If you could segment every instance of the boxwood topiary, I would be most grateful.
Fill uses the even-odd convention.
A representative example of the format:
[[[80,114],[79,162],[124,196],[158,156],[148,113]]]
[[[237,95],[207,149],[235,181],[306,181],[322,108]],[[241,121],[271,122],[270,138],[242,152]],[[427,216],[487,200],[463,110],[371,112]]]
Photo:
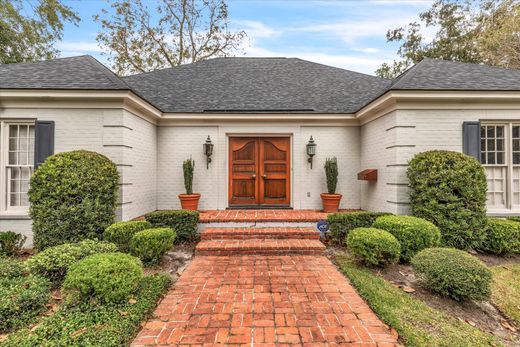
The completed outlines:
[[[197,229],[199,217],[199,213],[197,211],[179,210],[165,210],[163,211],[157,211],[146,214],[145,219],[151,223],[155,227],[165,227],[172,228],[176,233],[176,240],[180,242],[187,241],[194,241],[197,235]]]
[[[363,211],[358,212],[346,213],[337,213],[329,214],[327,218],[331,235],[332,241],[337,244],[343,244],[349,232],[353,229],[363,227],[370,228],[377,217],[385,215],[389,215],[391,213]]]
[[[49,157],[35,172],[31,178],[29,193],[30,207],[30,212],[33,222],[34,243],[37,248],[41,250],[51,246],[88,239],[101,238],[103,232],[114,220],[119,178],[118,172],[115,164],[106,157],[98,153],[81,150],[61,153]]]
[[[130,255],[123,253],[105,253],[103,254],[97,254],[86,257],[72,266],[66,276],[62,289],[67,304],[72,305],[88,301],[95,301],[98,303],[115,303],[127,301],[135,290],[143,275],[142,265],[139,259]]]
[[[130,246],[131,253],[141,259],[145,264],[154,264],[159,263],[165,253],[172,248],[176,235],[174,231],[170,228],[154,228],[141,231],[135,234],[131,241]]]
[[[489,218],[482,241],[479,248],[483,251],[500,255],[515,253],[520,253],[520,223],[512,220],[498,219]]]
[[[472,157],[456,152],[438,150],[419,153],[410,161],[407,173],[410,186],[410,196],[412,215],[427,219],[439,227],[442,234],[442,240],[445,245],[461,249],[469,249],[475,247],[479,244],[481,235],[486,225],[486,195],[487,187],[485,171],[480,163]]]
[[[398,240],[391,234],[386,231],[374,228],[356,228],[349,233],[346,240],[346,244],[356,258],[368,265],[379,266],[398,262],[400,257],[400,245]]]
[[[492,277],[491,271],[477,258],[463,251],[452,248],[429,248],[418,253],[412,260],[412,266],[416,274],[425,284],[432,291],[459,301],[464,300],[484,300],[489,298],[491,292],[490,285]]]
[[[409,216],[382,216],[377,218],[373,225],[374,228],[382,229],[387,231],[394,235],[400,243],[401,247],[401,259],[407,263],[416,253],[425,248],[434,247],[439,245],[441,236],[438,228],[430,222],[421,218]]]
[[[151,223],[147,221],[125,221],[121,222],[118,222],[111,225],[106,229],[103,235],[105,241],[107,241],[116,244],[121,252],[129,252],[130,248],[130,242],[132,238],[137,232],[148,229],[152,227]]]
[[[71,265],[83,258],[93,254],[113,252],[117,251],[117,246],[111,243],[88,240],[85,240],[78,243],[66,244],[50,247],[28,259],[27,264],[29,268],[32,272],[43,276],[49,279],[55,284],[59,284],[63,279],[67,271]]]

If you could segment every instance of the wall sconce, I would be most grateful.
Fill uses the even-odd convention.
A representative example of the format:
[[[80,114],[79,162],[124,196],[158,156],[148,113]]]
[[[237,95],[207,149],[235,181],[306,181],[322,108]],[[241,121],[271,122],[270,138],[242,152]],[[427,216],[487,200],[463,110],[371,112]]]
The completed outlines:
[[[209,163],[211,163],[211,158],[213,151],[213,146],[214,146],[211,140],[209,134],[208,136],[205,143],[203,145],[203,149],[204,153],[207,158],[207,169],[209,169]]]
[[[308,161],[310,164],[311,169],[312,169],[312,165],[313,157],[316,153],[316,148],[317,144],[314,141],[312,136],[311,136],[309,141],[306,146],[307,155],[309,156]]]

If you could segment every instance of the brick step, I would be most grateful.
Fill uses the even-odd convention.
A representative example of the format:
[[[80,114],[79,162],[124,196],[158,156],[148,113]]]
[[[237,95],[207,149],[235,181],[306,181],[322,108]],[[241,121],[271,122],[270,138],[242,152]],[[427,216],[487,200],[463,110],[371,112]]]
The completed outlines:
[[[320,239],[320,234],[314,228],[308,227],[260,227],[256,228],[250,227],[237,228],[229,227],[207,227],[201,234],[201,239],[204,240],[229,239]]]
[[[241,240],[233,239],[225,239],[221,240],[201,240],[196,247],[197,254],[202,255],[277,255],[294,254],[317,255],[321,255],[325,249],[325,245],[318,240],[308,239],[245,239]]]

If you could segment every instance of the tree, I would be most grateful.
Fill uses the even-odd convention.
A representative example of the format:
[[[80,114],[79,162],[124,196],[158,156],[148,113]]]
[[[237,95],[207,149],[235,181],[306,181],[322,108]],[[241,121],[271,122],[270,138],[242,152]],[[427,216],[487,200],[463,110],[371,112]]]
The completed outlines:
[[[520,5],[518,0],[485,0],[477,1],[437,0],[429,10],[419,14],[419,22],[415,21],[403,27],[387,31],[387,42],[402,42],[397,52],[401,59],[390,64],[385,63],[375,72],[378,76],[386,78],[394,78],[412,65],[420,61],[425,57],[475,63],[484,63],[492,65],[511,67],[520,67]],[[437,29],[432,40],[428,40],[424,32],[426,28]]]
[[[0,0],[0,63],[11,63],[33,61],[45,59],[50,59],[56,57],[60,52],[53,45],[62,38],[64,23],[69,22],[77,25],[80,19],[74,11],[59,0],[41,0],[30,2],[19,0]]]
[[[230,56],[240,49],[245,34],[243,31],[231,32],[228,27],[228,9],[224,0],[160,0],[153,13],[139,0],[117,0],[111,4],[112,13],[105,9],[99,15],[95,16],[95,20],[101,23],[102,29],[97,36],[98,43],[108,51],[108,58],[114,70],[119,74],[140,73],[162,68],[175,66],[185,63],[198,61],[214,57]]]

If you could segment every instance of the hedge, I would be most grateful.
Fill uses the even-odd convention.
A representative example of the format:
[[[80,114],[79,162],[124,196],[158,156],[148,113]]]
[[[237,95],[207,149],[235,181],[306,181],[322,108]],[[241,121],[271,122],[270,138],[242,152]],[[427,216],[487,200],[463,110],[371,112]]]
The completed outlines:
[[[148,229],[152,227],[151,223],[144,221],[121,221],[123,222],[118,222],[111,225],[105,230],[103,237],[105,241],[113,243],[118,246],[119,251],[124,252],[130,252],[130,242],[135,234],[140,231]]]
[[[479,248],[484,251],[490,253],[501,255],[517,253],[520,253],[520,223],[512,220],[496,219],[490,218],[488,221],[484,236]]]
[[[473,158],[458,152],[442,151],[428,151],[416,155],[410,162],[407,172],[410,188],[410,194],[411,210],[413,215],[430,221],[441,229],[443,243],[448,246],[463,249],[470,249],[476,247],[480,243],[482,234],[486,225],[486,197],[487,185],[485,171],[481,164]]]
[[[331,234],[332,241],[337,244],[343,244],[349,232],[353,229],[363,227],[367,228],[371,227],[376,218],[385,215],[390,215],[390,213],[379,212],[359,211],[360,212],[344,213],[334,213],[328,215],[327,220]]]
[[[31,178],[29,191],[30,211],[33,222],[34,244],[40,250],[64,243],[80,241],[86,239],[100,239],[105,229],[114,221],[119,179],[119,175],[115,164],[103,155],[93,152],[80,150],[76,151],[59,153],[48,158],[34,173]]]
[[[155,264],[159,263],[165,253],[172,248],[177,234],[170,228],[154,228],[141,231],[135,234],[131,241],[130,246],[131,253],[141,259],[146,264]]]
[[[372,228],[356,228],[349,233],[347,237],[346,244],[356,258],[368,265],[379,266],[395,263],[399,261],[400,255],[400,245],[398,240],[391,234],[383,230]]]
[[[199,213],[197,211],[179,210],[164,210],[162,211],[157,211],[146,214],[145,217],[146,221],[150,222],[154,227],[167,227],[173,229],[176,233],[177,237],[176,240],[180,242],[187,241],[193,241],[197,236],[197,229],[199,217]]]

